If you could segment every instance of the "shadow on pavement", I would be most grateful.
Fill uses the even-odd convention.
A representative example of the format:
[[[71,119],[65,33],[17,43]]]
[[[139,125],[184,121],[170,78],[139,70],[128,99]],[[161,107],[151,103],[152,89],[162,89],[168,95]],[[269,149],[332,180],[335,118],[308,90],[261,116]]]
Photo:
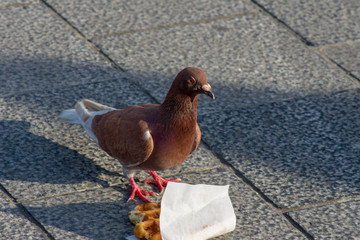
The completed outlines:
[[[122,173],[110,172],[97,165],[91,160],[77,152],[43,137],[29,132],[30,123],[23,121],[8,121],[4,120],[0,122],[0,130],[1,134],[0,143],[0,151],[1,155],[0,168],[0,179],[7,180],[12,180],[24,182],[59,184],[73,184],[88,181],[98,183],[104,186],[109,185],[96,177],[100,174],[104,174],[116,176],[122,176]]]
[[[89,203],[89,200],[85,198],[85,194],[82,200],[81,196],[77,196],[76,203],[69,203],[66,198],[66,196],[60,199],[54,200],[50,203],[50,206],[40,202],[30,203],[30,206],[26,206],[33,216],[40,221],[43,226],[57,239],[78,239],[79,236],[86,237],[90,239],[123,239],[127,236],[133,235],[133,229],[134,227],[128,219],[127,214],[130,210],[129,206],[124,208],[124,201],[102,202],[97,202]],[[17,211],[13,213],[17,215],[17,217],[23,217],[20,212]],[[8,212],[8,209],[0,209],[0,212]],[[89,195],[87,197],[91,198],[93,196]],[[78,202],[80,198],[83,202]]]

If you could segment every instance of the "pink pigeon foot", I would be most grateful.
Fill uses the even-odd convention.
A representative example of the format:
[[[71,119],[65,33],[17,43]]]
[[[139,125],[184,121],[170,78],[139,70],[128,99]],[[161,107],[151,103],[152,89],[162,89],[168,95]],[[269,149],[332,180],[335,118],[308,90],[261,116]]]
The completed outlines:
[[[130,176],[129,181],[132,187],[132,192],[128,200],[129,201],[134,199],[135,195],[138,195],[139,198],[145,202],[151,202],[143,195],[153,195],[151,196],[157,195],[154,192],[143,190],[138,187],[132,176],[131,178]]]
[[[165,186],[166,187],[169,181],[170,182],[177,182],[181,180],[177,178],[174,179],[166,180],[161,177],[153,171],[148,171],[148,172],[152,177],[155,180],[146,179],[142,181],[146,183],[151,183],[157,185],[158,188],[161,194],[163,191]]]

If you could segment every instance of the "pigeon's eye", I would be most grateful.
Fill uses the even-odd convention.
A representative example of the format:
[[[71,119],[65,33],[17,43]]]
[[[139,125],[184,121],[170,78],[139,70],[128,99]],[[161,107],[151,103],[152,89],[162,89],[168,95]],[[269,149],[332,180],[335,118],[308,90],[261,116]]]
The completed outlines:
[[[186,81],[190,84],[194,84],[195,83],[195,79],[192,77],[190,78]]]

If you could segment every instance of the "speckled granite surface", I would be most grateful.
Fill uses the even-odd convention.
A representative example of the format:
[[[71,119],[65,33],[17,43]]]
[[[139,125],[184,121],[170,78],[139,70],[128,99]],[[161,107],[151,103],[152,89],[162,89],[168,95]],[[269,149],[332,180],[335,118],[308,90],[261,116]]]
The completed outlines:
[[[57,118],[62,110],[72,108],[76,100],[89,98],[117,108],[135,104],[162,102],[176,72],[187,66],[201,67],[206,73],[216,97],[215,102],[203,97],[199,98],[198,122],[202,130],[203,141],[198,150],[181,166],[162,172],[162,176],[181,178],[183,182],[198,184],[230,184],[230,195],[237,218],[236,230],[216,239],[358,239],[360,189],[359,183],[360,124],[359,107],[360,97],[359,36],[360,28],[358,10],[360,5],[359,1],[265,1],[261,0],[223,1],[143,1],[131,2],[119,0],[63,1],[42,0],[38,1],[7,0],[0,2],[0,166],[0,239],[121,239],[132,234],[133,227],[127,218],[127,212],[141,201],[126,202],[131,190],[123,174],[121,164],[105,154],[93,143],[80,126],[66,124]],[[141,182],[148,174],[142,173],[135,176],[141,187],[150,190],[157,189]],[[160,194],[150,199],[160,200]]]

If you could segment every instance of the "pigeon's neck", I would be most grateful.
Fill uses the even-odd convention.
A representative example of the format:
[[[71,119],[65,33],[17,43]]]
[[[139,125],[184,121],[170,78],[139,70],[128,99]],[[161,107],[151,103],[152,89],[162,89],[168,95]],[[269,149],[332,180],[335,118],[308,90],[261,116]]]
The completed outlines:
[[[161,142],[171,142],[176,145],[181,146],[188,144],[190,141],[192,144],[196,129],[197,119],[197,95],[193,98],[180,94],[178,95],[172,95],[171,97],[167,96],[164,101],[152,116],[152,119],[149,119],[149,127],[155,131],[152,132],[154,141]]]
[[[193,97],[184,94],[178,93],[174,93],[176,94],[168,95],[163,102],[160,107],[163,116],[167,118],[176,119],[181,121],[188,120],[192,119],[190,120],[196,121],[197,115],[197,96],[193,96]]]

